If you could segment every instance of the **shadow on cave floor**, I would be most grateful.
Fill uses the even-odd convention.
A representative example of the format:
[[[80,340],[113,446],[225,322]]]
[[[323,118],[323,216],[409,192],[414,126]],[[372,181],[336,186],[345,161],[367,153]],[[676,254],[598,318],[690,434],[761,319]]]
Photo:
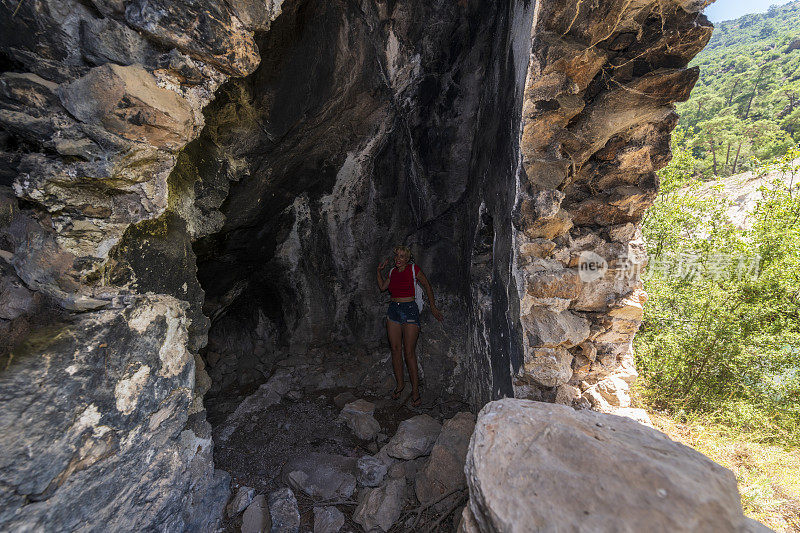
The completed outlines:
[[[242,486],[254,488],[256,494],[268,494],[287,485],[285,464],[317,454],[328,454],[355,460],[361,457],[375,455],[396,431],[399,423],[423,412],[441,422],[468,408],[467,404],[425,386],[424,374],[421,381],[422,405],[414,409],[410,404],[410,384],[408,380],[401,399],[393,400],[389,392],[395,385],[388,352],[384,355],[354,357],[337,347],[311,350],[308,355],[290,357],[277,363],[266,382],[251,394],[210,397],[206,399],[209,420],[213,427],[215,466],[231,474],[233,494]],[[372,440],[360,440],[339,417],[342,407],[357,399],[363,399],[375,405],[374,418],[380,423],[380,432]],[[301,520],[300,532],[314,531],[314,507],[322,503],[300,490],[293,490],[298,503]],[[403,515],[390,531],[408,531],[413,511],[420,506],[414,496],[414,475],[407,476]],[[336,506],[345,516],[345,524],[340,531],[364,531],[352,519],[362,488],[360,483],[349,498],[337,498],[347,502]],[[221,531],[238,532],[242,524],[242,513],[229,517],[226,512]],[[454,531],[452,519],[443,516],[442,525],[433,531]],[[434,521],[440,517],[431,510],[425,513],[423,520]]]

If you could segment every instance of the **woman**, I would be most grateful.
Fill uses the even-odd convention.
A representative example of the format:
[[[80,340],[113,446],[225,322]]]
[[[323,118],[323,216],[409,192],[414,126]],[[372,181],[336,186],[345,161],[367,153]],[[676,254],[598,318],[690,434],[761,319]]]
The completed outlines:
[[[444,318],[436,306],[432,289],[425,275],[417,265],[409,262],[411,258],[411,250],[403,245],[395,246],[395,268],[390,273],[388,279],[383,280],[382,271],[388,264],[388,259],[380,263],[377,272],[378,285],[382,291],[389,289],[392,301],[389,306],[386,317],[387,330],[392,354],[392,363],[397,385],[392,394],[393,399],[399,398],[405,386],[402,354],[404,354],[412,386],[412,405],[417,408],[421,403],[418,384],[418,369],[415,349],[420,329],[419,312],[415,299],[414,275],[426,292],[431,311],[435,318],[441,322]]]

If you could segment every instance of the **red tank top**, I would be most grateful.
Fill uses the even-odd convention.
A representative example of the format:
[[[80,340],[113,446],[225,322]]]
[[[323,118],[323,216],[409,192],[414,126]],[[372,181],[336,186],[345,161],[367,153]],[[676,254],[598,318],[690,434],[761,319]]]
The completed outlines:
[[[403,271],[399,271],[396,267],[391,270],[389,276],[389,284],[388,288],[392,298],[415,297],[415,292],[414,282],[411,267],[415,268],[414,274],[419,275],[420,269],[416,264],[407,264]]]

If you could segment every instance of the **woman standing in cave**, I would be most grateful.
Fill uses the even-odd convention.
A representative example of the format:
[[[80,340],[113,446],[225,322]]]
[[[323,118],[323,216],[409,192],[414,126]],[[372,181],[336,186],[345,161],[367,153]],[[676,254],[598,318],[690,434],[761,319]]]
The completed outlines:
[[[399,245],[394,248],[395,266],[385,281],[381,271],[388,265],[389,259],[384,260],[378,267],[377,274],[378,285],[382,291],[389,289],[392,301],[389,305],[385,318],[392,356],[392,364],[397,385],[392,394],[393,399],[399,398],[405,386],[402,355],[404,355],[412,386],[412,405],[417,408],[421,403],[418,384],[418,368],[415,349],[420,330],[419,309],[415,301],[414,277],[426,292],[432,313],[437,320],[443,321],[442,313],[436,307],[432,289],[427,277],[415,263],[411,263],[411,251],[407,246]]]

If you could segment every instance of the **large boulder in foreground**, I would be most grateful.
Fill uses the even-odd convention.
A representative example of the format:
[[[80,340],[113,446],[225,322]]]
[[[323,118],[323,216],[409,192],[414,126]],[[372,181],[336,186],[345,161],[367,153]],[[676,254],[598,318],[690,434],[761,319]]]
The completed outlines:
[[[724,531],[728,532],[769,531],[763,525],[744,517],[734,474],[691,448],[670,440],[666,435],[630,419],[587,410],[577,411],[565,406],[518,399],[504,399],[488,403],[481,411],[470,444],[465,468],[470,494],[467,516],[460,526],[459,531],[479,529],[486,532],[557,531],[665,531],[673,532]]]

